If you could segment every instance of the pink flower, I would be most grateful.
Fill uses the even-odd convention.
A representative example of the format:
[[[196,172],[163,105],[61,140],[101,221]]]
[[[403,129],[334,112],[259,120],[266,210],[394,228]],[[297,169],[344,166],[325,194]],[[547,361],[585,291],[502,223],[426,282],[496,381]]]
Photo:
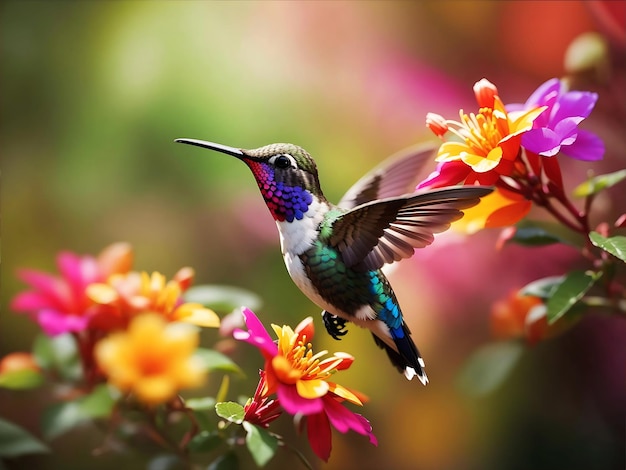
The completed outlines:
[[[579,128],[579,124],[587,118],[595,106],[598,97],[597,93],[581,91],[568,91],[563,81],[554,78],[544,83],[533,92],[524,105],[508,105],[507,109],[518,109],[527,110],[539,107],[547,107],[546,111],[536,118],[530,131],[526,132],[522,138],[522,145],[527,149],[542,156],[549,157],[553,156],[560,152],[573,158],[589,161],[601,160],[605,151],[604,143],[597,135]]]
[[[307,436],[311,447],[318,457],[325,461],[328,461],[332,447],[332,440],[331,425],[341,433],[345,433],[350,430],[354,431],[369,438],[370,443],[377,446],[377,439],[372,432],[372,428],[368,420],[362,416],[349,410],[340,403],[344,400],[330,392],[322,398],[324,404],[322,412],[306,416]]]
[[[83,331],[87,326],[91,317],[96,314],[98,308],[86,295],[87,286],[95,282],[101,282],[114,273],[126,273],[132,264],[132,249],[127,243],[116,243],[104,249],[97,258],[89,255],[81,256],[71,252],[61,252],[57,258],[57,265],[61,276],[56,276],[36,270],[23,269],[18,272],[18,277],[33,289],[15,295],[10,307],[17,311],[28,313],[41,327],[45,333],[51,336],[63,333]]]
[[[353,357],[345,353],[337,353],[325,359],[326,350],[313,355],[311,341],[314,334],[313,320],[309,317],[304,320],[293,330],[287,326],[271,325],[278,337],[277,344],[273,341],[255,314],[248,309],[243,309],[243,315],[248,331],[238,329],[234,331],[234,337],[258,347],[265,359],[260,398],[267,398],[275,393],[282,408],[290,414],[296,416],[306,416],[309,441],[312,448],[321,459],[328,460],[331,449],[331,437],[330,424],[343,434],[351,429],[370,438],[370,442],[377,444],[371,428],[366,419],[344,407],[341,402],[345,401],[361,406],[363,401],[356,393],[328,379],[338,371],[349,368],[353,361]]]

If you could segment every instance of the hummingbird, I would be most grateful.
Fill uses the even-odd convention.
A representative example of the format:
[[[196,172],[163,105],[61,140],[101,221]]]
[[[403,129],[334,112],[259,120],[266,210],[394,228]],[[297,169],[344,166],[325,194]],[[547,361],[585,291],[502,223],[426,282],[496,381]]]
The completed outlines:
[[[350,322],[370,330],[377,346],[385,350],[392,364],[410,380],[416,376],[425,386],[428,382],[424,362],[412,338],[394,291],[381,268],[385,265],[412,256],[415,248],[422,248],[433,243],[434,234],[447,230],[451,223],[463,216],[462,210],[476,205],[481,198],[492,192],[492,188],[481,186],[459,186],[416,192],[410,187],[424,163],[432,157],[432,148],[412,151],[393,157],[358,180],[336,205],[327,200],[321,189],[316,163],[307,151],[293,144],[277,143],[250,150],[242,149],[196,139],[180,138],[174,142],[197,146],[230,155],[244,162],[251,170],[265,202],[278,227],[281,250],[288,273],[299,289],[321,309],[325,328],[335,340],[347,334],[346,323]]]

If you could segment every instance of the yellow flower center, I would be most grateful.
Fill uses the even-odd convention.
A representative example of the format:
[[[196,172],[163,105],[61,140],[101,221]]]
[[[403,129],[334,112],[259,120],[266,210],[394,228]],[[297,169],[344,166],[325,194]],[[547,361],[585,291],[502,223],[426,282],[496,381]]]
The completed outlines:
[[[471,113],[467,114],[460,110],[460,122],[450,121],[456,127],[449,127],[449,130],[463,140],[466,144],[477,155],[487,157],[490,151],[497,147],[503,138],[509,134],[509,129],[507,115],[501,111],[488,108],[480,108],[478,114]]]
[[[316,354],[313,354],[311,343],[306,342],[306,336],[303,336],[297,343],[290,347],[280,355],[275,356],[272,361],[272,365],[279,380],[285,383],[295,383],[299,380],[322,379],[329,377],[332,373],[327,370],[325,371],[320,368],[320,358],[328,353],[328,351],[321,351]]]

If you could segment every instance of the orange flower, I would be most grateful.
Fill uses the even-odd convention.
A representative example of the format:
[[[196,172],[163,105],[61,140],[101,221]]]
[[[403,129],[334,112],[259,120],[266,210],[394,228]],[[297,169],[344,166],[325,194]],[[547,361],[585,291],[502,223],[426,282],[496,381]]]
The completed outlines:
[[[109,382],[124,392],[131,392],[141,401],[150,405],[154,405],[165,402],[174,397],[180,389],[200,386],[205,378],[206,370],[200,360],[193,355],[199,341],[198,330],[192,325],[181,323],[167,323],[162,316],[154,314],[141,314],[132,319],[127,330],[114,333],[98,342],[95,348],[95,356],[99,366],[107,377]]]
[[[531,208],[532,202],[517,193],[500,188],[496,188],[492,193],[482,198],[479,204],[468,209],[464,209],[464,217],[452,224],[452,228],[459,231],[470,234],[474,233],[484,228],[504,227],[513,225],[527,215]]]
[[[442,130],[446,129],[460,140],[444,142],[439,150],[437,161],[442,162],[461,161],[468,166],[466,183],[494,184],[501,175],[510,176],[514,169],[513,162],[518,158],[522,134],[532,128],[533,122],[546,108],[538,107],[523,111],[508,113],[498,94],[496,87],[485,78],[474,85],[475,96],[480,107],[478,113],[467,114],[461,109],[459,113],[460,121],[446,120],[442,117],[430,112],[426,123],[436,135],[442,136]]]

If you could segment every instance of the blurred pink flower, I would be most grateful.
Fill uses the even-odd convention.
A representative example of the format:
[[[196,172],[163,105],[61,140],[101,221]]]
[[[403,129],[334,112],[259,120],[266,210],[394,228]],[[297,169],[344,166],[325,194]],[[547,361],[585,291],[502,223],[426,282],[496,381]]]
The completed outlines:
[[[97,313],[99,308],[86,295],[86,287],[95,282],[102,282],[112,274],[128,272],[132,264],[132,247],[126,243],[116,243],[104,249],[97,258],[89,255],[81,256],[71,252],[61,252],[57,258],[57,265],[61,276],[56,276],[36,270],[23,269],[18,272],[18,277],[33,289],[17,294],[12,301],[10,307],[17,311],[28,313],[41,327],[45,333],[51,336],[69,332],[76,332],[84,330],[93,316]]]

